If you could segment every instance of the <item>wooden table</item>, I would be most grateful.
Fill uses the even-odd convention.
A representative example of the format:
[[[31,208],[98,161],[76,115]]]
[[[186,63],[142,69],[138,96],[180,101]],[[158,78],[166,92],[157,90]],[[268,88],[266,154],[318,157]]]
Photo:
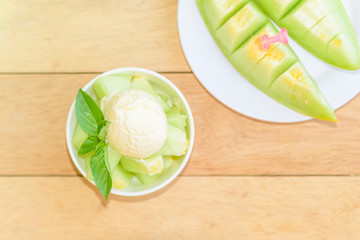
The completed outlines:
[[[191,71],[183,55],[178,38],[176,18],[177,0],[74,0],[70,1],[56,0],[3,0],[0,4],[0,223],[0,239],[235,239],[260,240],[360,240],[360,97],[336,112],[340,122],[335,124],[315,120],[296,124],[272,124],[253,120],[229,110],[205,91]],[[196,123],[196,143],[190,162],[177,180],[162,191],[145,197],[129,198],[113,196],[106,202],[96,189],[83,178],[71,162],[65,143],[65,124],[68,111],[78,89],[99,73],[114,68],[127,66],[145,67],[162,73],[177,85],[189,101]]]

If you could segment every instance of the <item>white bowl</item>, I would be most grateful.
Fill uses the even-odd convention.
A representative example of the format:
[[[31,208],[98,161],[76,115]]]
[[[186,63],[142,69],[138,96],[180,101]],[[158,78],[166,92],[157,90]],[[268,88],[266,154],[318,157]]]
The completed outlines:
[[[88,83],[82,89],[94,98],[96,96],[92,87],[93,83],[100,77],[107,75],[121,73],[129,73],[146,77],[155,89],[161,92],[161,91],[169,95],[172,99],[180,102],[184,111],[187,113],[188,118],[186,131],[189,142],[189,147],[186,154],[174,162],[169,169],[165,172],[153,183],[149,185],[143,185],[134,177],[129,187],[124,189],[112,189],[111,193],[122,196],[138,196],[151,193],[163,188],[171,182],[178,176],[185,166],[189,159],[194,145],[194,123],[192,114],[189,106],[185,98],[178,88],[173,83],[163,76],[155,72],[140,68],[120,68],[108,71],[96,77]],[[66,136],[67,146],[71,157],[75,165],[82,175],[95,186],[94,182],[86,178],[85,171],[85,160],[78,156],[77,152],[72,145],[71,142],[72,137],[76,123],[75,108],[75,99],[68,114],[66,129]]]

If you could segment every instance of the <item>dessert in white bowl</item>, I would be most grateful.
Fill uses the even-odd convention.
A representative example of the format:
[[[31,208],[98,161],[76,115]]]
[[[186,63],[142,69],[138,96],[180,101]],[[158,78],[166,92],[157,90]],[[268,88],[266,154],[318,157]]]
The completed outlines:
[[[110,191],[115,194],[128,196],[143,195],[157,190],[163,187],[173,180],[181,171],[190,157],[194,139],[194,126],[191,111],[183,95],[170,81],[158,74],[147,70],[134,68],[126,68],[112,70],[97,77],[84,87],[83,91],[79,90],[78,96],[69,113],[67,125],[67,141],[70,154],[79,171],[89,180],[97,185],[105,198]],[[80,103],[84,103],[83,99],[94,100],[94,104],[87,104],[99,109],[93,112],[90,108],[82,108]],[[94,123],[85,119],[95,113]],[[79,109],[90,109],[87,113],[81,115]],[[88,125],[95,125],[89,130]],[[84,128],[84,121],[87,125]]]

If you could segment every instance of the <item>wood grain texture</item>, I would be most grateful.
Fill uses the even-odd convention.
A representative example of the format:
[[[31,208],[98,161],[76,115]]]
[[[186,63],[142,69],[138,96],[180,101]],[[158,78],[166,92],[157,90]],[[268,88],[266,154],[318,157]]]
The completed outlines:
[[[0,178],[1,188],[7,191],[0,191],[0,239],[7,239],[129,239],[157,240],[188,239],[206,240],[217,239],[295,240],[337,240],[341,239],[356,240],[360,239],[360,188],[360,177],[337,177],[275,178],[259,177],[255,178],[227,177],[182,177],[164,191],[150,197],[134,198],[124,198],[111,196],[109,201],[105,203],[94,188],[80,178],[63,177],[25,178]]]
[[[148,68],[158,71],[190,71],[181,50],[177,30],[177,0],[148,1],[140,0],[108,0],[104,1],[90,0],[80,0],[68,1],[54,0],[50,1],[42,0],[30,0],[24,1],[18,0],[6,1],[1,1],[0,14],[0,72],[101,72],[117,67],[135,66]]]
[[[177,32],[176,13],[178,0],[75,0],[71,1],[51,0],[5,0],[0,3],[0,239],[87,239],[127,239],[162,240],[183,239],[210,240],[214,239],[279,240],[360,240],[360,177],[350,176],[360,174],[360,96],[336,112],[339,119],[337,124],[315,121],[293,124],[271,124],[250,119],[228,109],[208,94],[191,73],[164,74],[178,86],[188,100],[194,115],[196,130],[195,147],[189,163],[180,177],[164,189],[149,196],[130,198],[111,196],[106,202],[97,189],[80,176],[72,163],[65,144],[65,128],[68,111],[77,91],[96,75],[92,74],[53,74],[57,72],[71,73],[102,72],[116,67],[139,66],[162,72],[190,72],[189,68],[182,53]],[[257,175],[286,175],[287,177],[262,177]],[[340,176],[312,177],[308,175],[344,175]],[[28,73],[42,74],[1,74],[1,73]],[[242,177],[238,175],[253,175],[258,177]],[[306,177],[296,177],[291,175],[307,175]]]
[[[196,128],[195,148],[187,168],[183,174],[190,175],[337,175],[360,174],[360,113],[360,98],[358,97],[337,112],[339,122],[335,124],[313,120],[308,122],[295,124],[271,124],[253,120],[232,111],[221,104],[208,94],[192,74],[164,74],[178,86],[188,100],[193,112]],[[79,87],[83,86],[96,75],[86,74],[43,74],[41,75],[0,75],[0,137],[1,175],[73,175],[78,173],[74,168],[67,151],[65,143],[65,127],[68,111]]]

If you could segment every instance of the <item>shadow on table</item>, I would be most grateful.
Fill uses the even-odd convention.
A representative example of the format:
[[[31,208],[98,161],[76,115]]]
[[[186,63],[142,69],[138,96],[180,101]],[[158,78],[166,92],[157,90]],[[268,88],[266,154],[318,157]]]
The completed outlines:
[[[150,199],[155,198],[165,193],[166,192],[178,182],[181,177],[182,176],[175,178],[173,181],[163,188],[157,191],[156,192],[141,196],[120,196],[112,194],[109,195],[108,200],[105,200],[104,196],[100,193],[99,189],[83,177],[79,177],[87,186],[87,187],[91,188],[94,193],[99,200],[101,201],[102,205],[106,208],[112,201],[127,202],[138,202],[150,200]]]

